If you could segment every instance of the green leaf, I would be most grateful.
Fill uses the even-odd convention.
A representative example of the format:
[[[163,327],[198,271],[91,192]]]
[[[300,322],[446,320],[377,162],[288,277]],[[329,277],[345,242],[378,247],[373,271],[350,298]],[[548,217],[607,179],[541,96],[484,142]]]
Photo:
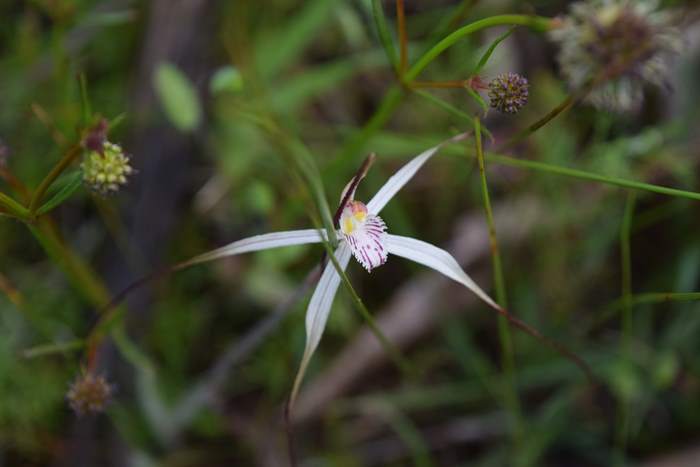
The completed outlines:
[[[439,107],[456,117],[469,122],[473,127],[474,121],[474,117],[462,111],[443,100],[434,96],[426,91],[418,90],[414,90],[413,93],[419,96]],[[490,131],[485,127],[481,127],[482,134],[486,135],[494,142],[494,138]]]
[[[78,171],[65,177],[65,182],[61,188],[44,204],[36,211],[36,215],[44,215],[60,205],[74,193],[82,184],[82,172]]]
[[[244,86],[243,78],[239,70],[231,65],[227,65],[217,70],[212,77],[210,81],[210,91],[214,94],[229,92],[235,93],[241,91]]]
[[[388,59],[394,69],[398,71],[398,61],[397,54],[393,39],[380,0],[372,0],[372,12],[378,36]]]
[[[512,26],[510,29],[493,41],[485,52],[482,56],[473,72],[472,71],[472,76],[477,75],[481,71],[488,61],[498,45],[504,40],[511,35],[514,30],[515,30],[516,26]]]
[[[266,36],[257,44],[255,52],[258,69],[261,75],[266,78],[270,78],[283,70],[289,65],[295,62],[306,47],[318,37],[318,30],[329,23],[329,17],[332,8],[338,5],[338,1],[326,0],[304,1],[301,11],[280,28],[271,28],[276,32]]]
[[[290,114],[309,101],[343,85],[343,81],[370,69],[384,67],[386,63],[383,51],[379,47],[369,51],[356,54],[330,62],[307,68],[303,71],[281,82],[270,97],[271,103],[277,112]]]
[[[166,114],[173,125],[182,131],[192,131],[199,125],[202,113],[198,96],[194,87],[187,77],[173,65],[168,63],[162,63],[157,68],[154,77],[154,87]]]

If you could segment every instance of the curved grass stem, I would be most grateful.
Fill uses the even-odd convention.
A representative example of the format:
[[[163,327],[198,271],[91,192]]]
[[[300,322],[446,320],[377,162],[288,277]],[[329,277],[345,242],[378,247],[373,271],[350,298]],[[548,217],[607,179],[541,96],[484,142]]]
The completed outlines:
[[[493,213],[491,205],[485,167],[481,134],[481,125],[479,117],[474,117],[475,146],[479,169],[483,202],[488,226],[489,237],[497,302],[504,309],[508,309],[506,290],[501,258],[497,238]],[[509,325],[509,320],[501,314],[498,318],[499,337],[502,351],[502,362],[506,384],[504,388],[505,399],[513,417],[514,439],[519,446],[523,432],[523,419],[516,387],[515,370],[515,362],[512,338]]]
[[[460,28],[448,35],[429,50],[422,56],[418,60],[404,75],[404,82],[410,82],[416,79],[422,71],[444,51],[466,36],[486,28],[504,25],[517,25],[526,26],[537,31],[546,31],[550,29],[552,22],[550,18],[526,15],[498,15],[479,20],[471,23]]]

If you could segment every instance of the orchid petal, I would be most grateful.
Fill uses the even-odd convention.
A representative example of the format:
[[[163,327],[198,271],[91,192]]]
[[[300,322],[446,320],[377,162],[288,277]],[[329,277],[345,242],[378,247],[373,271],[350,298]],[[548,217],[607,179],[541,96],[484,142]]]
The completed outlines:
[[[246,238],[236,241],[224,246],[199,255],[177,266],[178,269],[201,263],[207,262],[226,257],[250,252],[277,248],[281,247],[307,244],[320,243],[327,239],[327,235],[324,230],[310,229],[299,230],[269,233]]]
[[[414,158],[400,169],[392,176],[387,181],[367,204],[368,211],[372,214],[378,214],[395,195],[415,174],[422,166],[429,159],[440,149],[447,143],[459,141],[466,138],[469,134],[460,134],[444,142],[425,151]]]
[[[329,314],[341,279],[333,263],[329,261],[323,272],[307,308],[306,317],[306,343],[303,356],[295,380],[290,400],[293,403],[310,360],[313,354],[318,346],[326,325]],[[335,256],[343,271],[347,266],[351,256],[351,252],[347,243],[343,242],[335,252]]]
[[[395,195],[415,174],[429,158],[435,154],[441,146],[437,146],[423,152],[406,164],[393,175],[387,181],[378,191],[372,199],[367,204],[368,211],[373,214],[378,214],[383,208]]]
[[[490,306],[497,310],[501,310],[494,300],[485,293],[461,268],[455,258],[446,251],[431,244],[412,238],[388,234],[386,243],[389,253],[395,255],[408,259],[431,268],[461,284],[469,289]]]

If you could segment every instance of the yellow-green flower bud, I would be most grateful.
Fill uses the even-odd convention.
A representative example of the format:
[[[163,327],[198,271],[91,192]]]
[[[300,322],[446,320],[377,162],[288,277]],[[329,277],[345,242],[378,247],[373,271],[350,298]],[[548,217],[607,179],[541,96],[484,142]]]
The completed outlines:
[[[124,153],[120,146],[109,142],[105,142],[103,148],[103,155],[96,151],[90,151],[81,165],[83,172],[83,179],[86,184],[97,192],[104,194],[118,191],[120,187],[126,184],[129,176],[133,173],[133,169],[129,163],[129,159]]]

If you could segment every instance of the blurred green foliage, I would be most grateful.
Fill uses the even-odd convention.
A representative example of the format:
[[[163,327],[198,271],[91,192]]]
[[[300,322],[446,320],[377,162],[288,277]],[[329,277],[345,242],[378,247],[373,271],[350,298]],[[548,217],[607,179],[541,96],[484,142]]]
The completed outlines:
[[[7,168],[32,191],[86,127],[79,75],[85,74],[91,111],[109,119],[126,114],[108,137],[130,152],[137,172],[127,190],[103,200],[84,188],[63,196],[62,187],[76,188],[72,171],[49,192],[51,221],[73,251],[96,271],[113,293],[143,274],[242,237],[322,223],[369,150],[379,158],[358,191],[359,200],[374,192],[404,160],[470,126],[469,118],[484,111],[463,89],[429,89],[431,99],[399,88],[385,46],[395,38],[394,3],[365,0],[233,2],[38,0],[0,2],[0,142],[8,148]],[[514,330],[515,386],[522,408],[522,438],[514,436],[504,398],[509,379],[502,373],[497,322],[484,306],[470,302],[466,292],[443,284],[431,294],[437,275],[399,260],[367,274],[355,264],[348,271],[369,310],[380,315],[407,294],[425,291],[435,303],[421,312],[431,316],[403,351],[421,376],[408,381],[385,359],[358,376],[294,434],[302,465],[622,466],[621,443],[628,461],[634,464],[695,446],[700,423],[700,310],[694,301],[659,300],[632,304],[628,350],[623,349],[622,243],[630,243],[631,294],[698,291],[700,265],[696,200],[638,191],[627,240],[621,233],[628,189],[491,162],[492,149],[551,110],[567,96],[545,36],[520,27],[498,44],[507,26],[472,34],[444,52],[419,78],[428,81],[464,79],[487,53],[482,75],[488,79],[503,71],[518,71],[531,81],[529,105],[514,118],[489,112],[483,122],[497,142],[486,146],[489,187],[494,206],[510,310],[546,335],[566,344],[590,364],[603,384],[591,387],[572,364],[540,342]],[[226,367],[212,401],[201,402],[197,392],[210,370],[295,292],[322,255],[321,247],[297,247],[223,260],[147,284],[143,303],[126,303],[126,325],[115,337],[117,350],[105,351],[101,369],[118,389],[106,416],[77,420],[63,400],[83,361],[83,348],[28,357],[26,350],[84,340],[97,320],[97,305],[76,288],[21,222],[0,216],[0,465],[270,465],[287,460],[281,413],[304,345],[303,300],[275,323],[272,332]],[[515,158],[698,192],[698,51],[689,47],[674,76],[674,93],[651,90],[639,114],[612,115],[581,105],[548,124],[509,154]],[[391,232],[472,251],[474,240],[457,227],[465,222],[486,234],[478,172],[471,144],[446,148],[382,213]],[[406,1],[410,63],[455,28],[490,15],[524,12],[552,16],[566,12],[565,1],[495,2]],[[364,326],[346,292],[341,292],[307,381],[309,387],[341,377],[333,364]],[[469,273],[490,289],[491,263],[488,248],[470,253]],[[151,189],[178,185],[173,207],[153,208]],[[373,132],[368,123],[393,91],[396,107]],[[169,221],[167,234],[143,248],[144,227]],[[382,45],[373,12],[382,5],[387,19]],[[0,180],[0,189],[26,204],[23,192]],[[665,2],[698,14],[693,1]],[[182,178],[166,170],[182,161]]]

